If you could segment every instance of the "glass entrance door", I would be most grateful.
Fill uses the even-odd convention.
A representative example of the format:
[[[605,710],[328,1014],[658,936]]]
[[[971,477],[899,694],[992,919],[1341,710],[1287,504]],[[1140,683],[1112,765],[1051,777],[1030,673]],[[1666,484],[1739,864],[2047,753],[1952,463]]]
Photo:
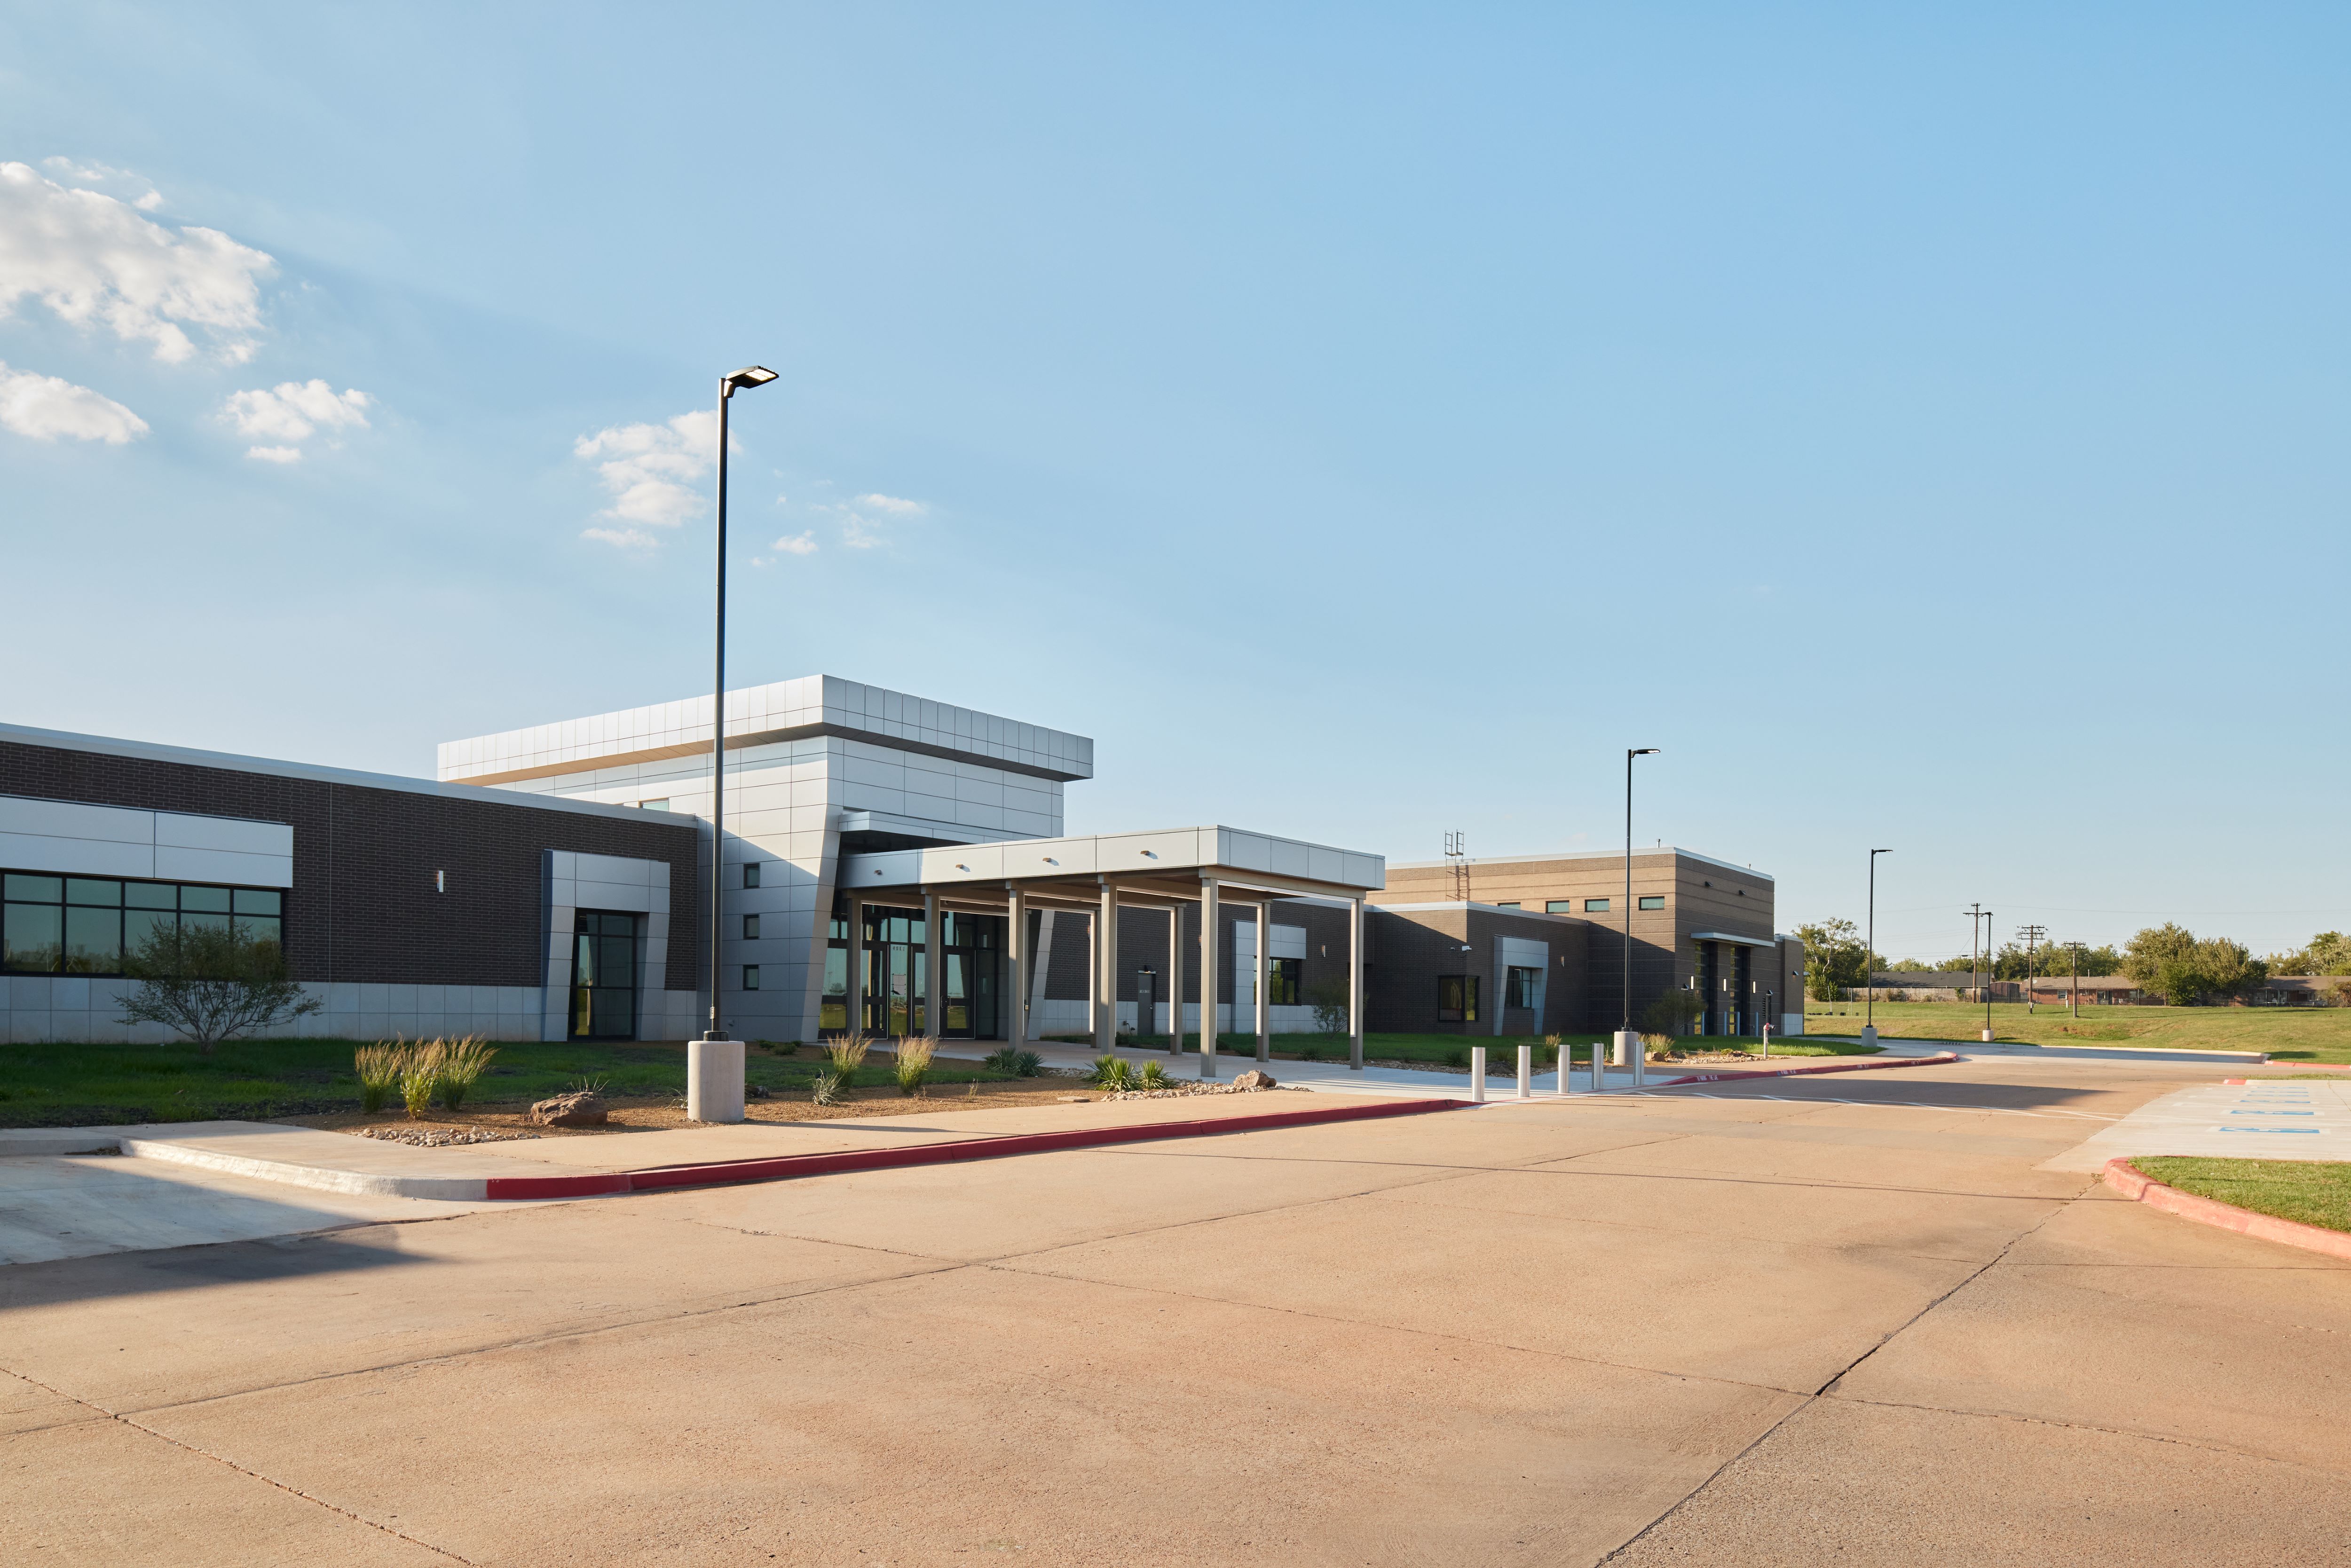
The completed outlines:
[[[927,1017],[927,926],[922,911],[870,907],[866,910],[863,1030],[891,1036],[934,1033],[951,1038],[995,1039],[998,1034],[998,988],[1002,918],[949,912],[941,918],[941,1017],[935,1025]],[[845,931],[837,945],[845,948]]]
[[[630,1040],[636,1035],[638,991],[637,942],[639,916],[633,914],[581,910],[576,915],[570,1039]]]

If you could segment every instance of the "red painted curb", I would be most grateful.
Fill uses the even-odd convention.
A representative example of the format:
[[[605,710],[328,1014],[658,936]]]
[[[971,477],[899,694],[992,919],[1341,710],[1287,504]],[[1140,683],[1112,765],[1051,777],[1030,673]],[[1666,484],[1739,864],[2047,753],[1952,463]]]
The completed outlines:
[[[1949,1051],[1926,1057],[1846,1062],[1842,1061],[1771,1071],[1698,1074],[1667,1081],[1648,1087],[1667,1087],[1709,1082],[1755,1081],[1834,1072],[1890,1069],[1958,1062],[1960,1057]]]
[[[2256,1212],[2176,1189],[2144,1174],[2126,1158],[2110,1159],[2102,1173],[2102,1180],[2124,1196],[2186,1219],[2351,1261],[2351,1235]]]
[[[492,1177],[486,1182],[486,1199],[546,1199],[779,1179],[797,1176],[952,1163],[1068,1149],[1405,1115],[1466,1108],[1468,1101],[1410,1101],[1245,1115],[1211,1121],[1173,1122],[1010,1135],[928,1145],[721,1162],[573,1176]]]

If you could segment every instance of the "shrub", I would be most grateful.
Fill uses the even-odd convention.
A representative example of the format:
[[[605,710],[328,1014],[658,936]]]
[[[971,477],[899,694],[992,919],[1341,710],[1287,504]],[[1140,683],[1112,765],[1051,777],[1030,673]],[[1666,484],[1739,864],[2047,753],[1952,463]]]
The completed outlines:
[[[1019,1077],[1034,1077],[1040,1071],[1042,1064],[1041,1059],[1036,1051],[1006,1046],[988,1055],[982,1064],[992,1070]]]
[[[408,1115],[413,1119],[419,1118],[431,1104],[440,1085],[444,1048],[437,1040],[429,1045],[420,1043],[404,1051],[399,1083],[400,1092]]]
[[[1018,1052],[1018,1064],[1016,1070],[1019,1075],[1025,1078],[1036,1077],[1042,1071],[1042,1058],[1034,1051],[1023,1050]]]
[[[812,1101],[818,1106],[831,1106],[840,1103],[843,1074],[838,1071],[820,1071],[815,1075],[812,1087]]]
[[[1155,1060],[1142,1064],[1137,1082],[1139,1088],[1148,1090],[1162,1089],[1167,1087],[1170,1082],[1163,1065]]]
[[[380,1041],[374,1045],[357,1048],[354,1053],[355,1068],[360,1082],[363,1111],[371,1115],[381,1111],[392,1090],[399,1081],[405,1052],[404,1043],[388,1045]]]
[[[908,1036],[898,1042],[894,1057],[894,1070],[896,1081],[903,1095],[918,1096],[924,1092],[937,1044],[935,1038],[925,1036]]]
[[[862,1030],[852,1030],[834,1038],[826,1043],[827,1056],[837,1071],[844,1080],[864,1061],[872,1042],[872,1037]]]
[[[1319,1061],[1323,1056],[1323,1048],[1319,1042],[1308,1041],[1298,1046],[1297,1054],[1301,1060],[1308,1061]]]
[[[1552,1033],[1545,1036],[1543,1040],[1533,1051],[1534,1067],[1537,1071],[1549,1071],[1556,1063],[1563,1048],[1561,1034]]]
[[[1645,1057],[1655,1058],[1665,1057],[1674,1051],[1677,1041],[1674,1036],[1652,1033],[1642,1035],[1642,1047]]]
[[[1113,1092],[1130,1089],[1135,1084],[1133,1065],[1111,1053],[1095,1059],[1093,1082],[1098,1087]]]
[[[1643,1009],[1638,1019],[1639,1030],[1645,1035],[1660,1035],[1677,1039],[1690,1032],[1691,1025],[1703,1009],[1700,998],[1695,990],[1677,988],[1667,991]]]
[[[211,1055],[220,1041],[258,1030],[273,1028],[321,1009],[324,1005],[288,978],[282,949],[277,941],[242,936],[231,929],[196,925],[156,925],[125,955],[124,969],[139,985],[121,999],[120,1023],[158,1022],[196,1044],[203,1054]]]
[[[1307,988],[1307,999],[1313,1010],[1317,1030],[1329,1035],[1349,1032],[1349,982],[1343,977],[1321,981]]]
[[[448,1044],[443,1050],[442,1070],[438,1085],[440,1101],[452,1113],[459,1109],[467,1092],[485,1070],[496,1051],[476,1037],[468,1036]]]

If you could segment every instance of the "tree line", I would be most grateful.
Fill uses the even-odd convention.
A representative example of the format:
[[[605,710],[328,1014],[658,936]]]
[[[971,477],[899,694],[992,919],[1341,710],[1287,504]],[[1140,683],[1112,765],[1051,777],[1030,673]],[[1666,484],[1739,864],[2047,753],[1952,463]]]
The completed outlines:
[[[2061,941],[2028,946],[2011,939],[1990,956],[1990,977],[1996,980],[2022,980],[2031,977],[2126,976],[2138,988],[2176,1006],[2235,999],[2259,988],[2273,975],[2351,976],[2351,938],[2334,931],[2319,933],[2301,950],[2257,959],[2244,945],[2224,936],[2200,937],[2173,922],[2138,931],[2124,947],[2085,944],[2077,956]],[[1964,956],[1930,962],[1909,960],[1895,963],[1868,951],[1854,922],[1840,917],[1796,927],[1806,946],[1806,990],[1810,1000],[1836,1000],[1868,985],[1870,973],[1915,972],[1950,975],[1954,987],[1972,983],[1979,963]]]

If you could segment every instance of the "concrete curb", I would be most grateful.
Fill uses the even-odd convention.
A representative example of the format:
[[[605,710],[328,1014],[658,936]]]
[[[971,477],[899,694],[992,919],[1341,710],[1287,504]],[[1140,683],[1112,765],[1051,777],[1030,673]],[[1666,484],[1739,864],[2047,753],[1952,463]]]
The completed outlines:
[[[490,1178],[481,1184],[483,1198],[495,1200],[569,1197],[779,1179],[800,1176],[955,1163],[1046,1152],[1415,1114],[1469,1108],[1469,1102],[1447,1099],[1411,1101],[1238,1116],[1208,1121],[1164,1123],[1000,1136],[928,1145],[725,1162],[575,1176]]]
[[[1903,1058],[1850,1062],[1840,1061],[1772,1071],[1708,1073],[1687,1076],[1646,1085],[1654,1089],[1699,1083],[1754,1081],[1807,1075],[1957,1063],[1961,1058],[1949,1051],[1925,1057]]]
[[[2109,1160],[2102,1171],[2102,1180],[2123,1196],[2185,1219],[2351,1261],[2351,1235],[2260,1213],[2181,1191],[2158,1181],[2137,1169],[2127,1157]]]

